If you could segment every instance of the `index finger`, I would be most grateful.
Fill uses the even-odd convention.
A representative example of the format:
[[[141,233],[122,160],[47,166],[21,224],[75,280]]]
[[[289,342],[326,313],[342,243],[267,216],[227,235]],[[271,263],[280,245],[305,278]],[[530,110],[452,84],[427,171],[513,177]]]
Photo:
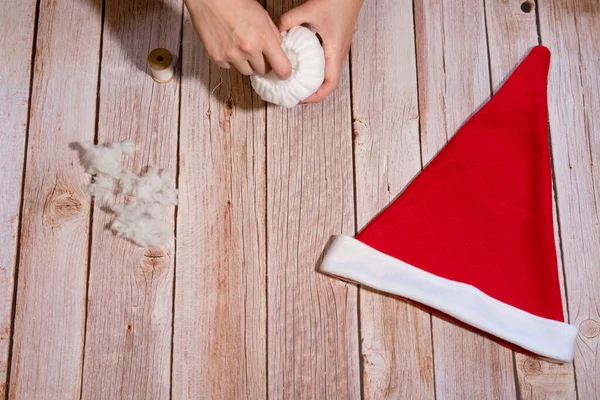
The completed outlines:
[[[273,70],[280,79],[287,79],[291,75],[292,69],[291,63],[287,56],[277,41],[273,40],[269,42],[269,45],[262,51],[268,63]]]

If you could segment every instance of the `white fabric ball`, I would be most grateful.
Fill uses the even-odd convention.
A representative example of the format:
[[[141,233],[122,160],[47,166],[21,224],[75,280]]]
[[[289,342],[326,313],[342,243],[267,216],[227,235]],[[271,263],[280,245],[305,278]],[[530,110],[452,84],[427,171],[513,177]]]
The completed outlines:
[[[254,73],[251,78],[252,87],[261,97],[265,101],[286,107],[293,107],[316,92],[324,81],[325,61],[323,49],[316,35],[308,28],[301,26],[295,26],[287,32],[282,32],[283,39],[282,48],[290,60],[292,67],[292,74],[287,80],[280,80],[273,70],[263,76]]]

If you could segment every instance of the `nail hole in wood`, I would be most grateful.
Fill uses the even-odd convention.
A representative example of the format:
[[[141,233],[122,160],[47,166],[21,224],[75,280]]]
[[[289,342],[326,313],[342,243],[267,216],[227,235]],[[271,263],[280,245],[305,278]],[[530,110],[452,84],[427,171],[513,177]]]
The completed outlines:
[[[521,4],[521,10],[526,13],[530,13],[532,11],[533,7],[531,2],[530,1],[526,1]]]
[[[162,62],[164,58],[162,56],[158,56],[157,59],[158,62]]]

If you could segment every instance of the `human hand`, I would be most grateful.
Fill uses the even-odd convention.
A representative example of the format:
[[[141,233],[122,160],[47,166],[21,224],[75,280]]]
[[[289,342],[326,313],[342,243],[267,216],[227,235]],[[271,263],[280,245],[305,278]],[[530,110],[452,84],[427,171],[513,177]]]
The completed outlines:
[[[321,101],[338,87],[341,67],[349,51],[356,22],[363,0],[309,0],[282,15],[280,20],[279,27],[281,31],[286,31],[295,26],[307,23],[311,25],[321,37],[325,56],[325,79],[323,84],[316,93],[302,102],[305,103]]]
[[[218,65],[223,68],[234,67],[244,75],[250,75],[254,72],[264,75],[272,68],[281,79],[288,78],[292,70],[291,63],[281,48],[282,36],[266,11],[256,0],[184,0],[196,31],[200,37],[210,58]]]

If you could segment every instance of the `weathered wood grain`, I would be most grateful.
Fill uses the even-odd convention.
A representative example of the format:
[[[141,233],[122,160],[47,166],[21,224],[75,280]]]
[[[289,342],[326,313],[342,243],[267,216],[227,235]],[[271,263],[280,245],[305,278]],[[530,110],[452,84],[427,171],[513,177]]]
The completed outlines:
[[[234,71],[221,70],[210,62],[203,50],[186,12],[183,31],[182,88],[179,175],[180,200],[177,218],[177,255],[174,326],[173,375],[173,399],[265,399],[267,390],[266,351],[266,251],[265,211],[266,207],[265,122],[265,105],[251,89],[249,81]]]
[[[170,389],[173,291],[173,278],[174,242],[166,249],[143,249],[125,240],[115,237],[106,227],[114,216],[96,207],[93,214],[90,272],[88,287],[88,307],[82,397],[92,399],[143,398],[168,398]],[[182,0],[158,2],[151,0],[116,1],[108,0],[105,4],[98,124],[98,143],[115,142],[129,139],[135,142],[137,152],[125,159],[124,165],[133,172],[140,173],[150,164],[172,171],[174,186],[177,166],[178,118],[179,110],[179,78],[165,84],[154,83],[146,64],[148,53],[159,46],[169,50],[177,62],[180,43]],[[167,219],[173,223],[173,209]]]
[[[549,95],[550,122],[558,208],[570,323],[580,328],[574,364],[579,399],[594,399],[600,392],[600,359],[599,355],[600,339],[600,294],[597,289],[600,281],[600,245],[599,213],[600,193],[598,177],[600,173],[597,160],[600,153],[600,61],[598,57],[600,50],[597,36],[600,31],[600,4],[592,1],[546,1],[539,5],[540,32],[542,41],[553,52],[549,83],[551,89]]]
[[[512,0],[505,2],[486,0],[486,7],[487,27],[493,90],[498,88],[514,68],[533,46],[538,44],[535,3],[528,0],[524,6],[522,0]],[[518,387],[521,399],[567,399],[576,397],[573,365],[552,363],[518,353],[515,353],[515,360],[518,379]],[[562,262],[560,255],[560,237],[557,222],[555,218],[555,235],[559,262],[560,276],[563,277]],[[561,288],[563,292],[563,301],[566,305],[563,284]]]
[[[11,330],[11,321],[13,301],[13,291],[17,253],[18,224],[20,215],[20,208],[24,157],[28,115],[32,50],[34,31],[36,1],[31,0],[14,3],[4,2],[0,3],[0,47],[2,54],[11,55],[4,60],[0,73],[0,159],[4,161],[0,169],[0,322],[0,398],[4,398],[5,394],[8,369],[8,359]]]
[[[425,0],[415,2],[415,6],[419,83],[423,163],[427,163],[456,131],[490,96],[490,81],[487,51],[484,7],[483,2],[476,3]],[[433,317],[433,339],[436,395],[438,399],[475,398],[497,399],[515,397],[515,386],[513,374],[513,359],[510,351],[483,337],[470,332],[455,325]]]
[[[210,66],[187,16],[184,34],[177,253],[145,252],[111,236],[102,226],[109,220],[103,211],[94,210],[86,335],[86,273],[88,264],[89,200],[84,191],[88,181],[68,143],[93,139],[100,42],[101,0],[58,0],[40,3],[40,18],[34,74],[22,220],[21,247],[9,398],[78,398],[164,398],[169,398],[171,321],[174,317],[172,398],[191,398],[360,398],[360,358],[364,357],[364,398],[434,398],[433,352],[437,398],[515,398],[514,371],[520,398],[575,398],[592,399],[599,393],[599,241],[600,70],[599,5],[589,0],[540,0],[541,40],[553,53],[549,90],[551,131],[561,245],[570,321],[581,329],[575,363],[577,389],[572,365],[553,364],[516,354],[513,363],[510,351],[434,318],[432,346],[429,316],[405,303],[360,289],[314,272],[320,254],[332,233],[354,233],[391,201],[501,82],[537,39],[534,11],[523,13],[520,1],[457,2],[436,0],[415,0],[416,44],[421,136],[418,132],[411,5],[409,1],[366,1],[353,44],[352,64],[353,106],[346,65],[340,90],[322,104],[283,110],[263,104],[239,75]],[[159,45],[178,53],[181,4],[179,0],[122,2],[106,1],[98,125],[100,141],[135,139],[138,149],[127,165],[137,171],[151,163],[175,169],[179,80],[158,86],[144,73],[146,52]],[[0,4],[0,47],[8,56],[0,73],[0,153],[6,161],[0,171],[0,382],[6,373],[27,116],[35,1]],[[356,197],[353,201],[350,108],[353,112]],[[296,3],[271,0],[269,10],[276,16]],[[359,355],[357,304],[360,299],[362,351]]]
[[[419,132],[416,65],[412,0],[365,1],[358,21],[352,49],[353,119],[356,180],[357,229],[361,229],[396,197],[421,168]],[[399,299],[368,290],[360,290],[361,341],[362,345],[364,391],[366,399],[434,398],[433,362],[430,315]]]
[[[359,351],[356,286],[322,275],[316,271],[320,256],[332,235],[343,233],[352,234],[354,230],[354,213],[352,179],[352,156],[349,73],[347,62],[341,71],[340,88],[321,104],[299,106],[290,110],[269,106],[267,110],[267,212],[268,308],[268,394],[271,399],[360,399]],[[298,4],[286,1],[272,0],[267,2],[267,8],[277,20],[282,12]]]
[[[499,2],[492,0],[485,0],[485,11],[489,50],[492,91],[496,91],[517,65],[526,55],[532,47],[538,44],[538,40],[535,5],[533,1],[511,0]],[[523,3],[529,4],[528,9]],[[530,11],[525,12],[523,8]]]
[[[80,394],[84,333],[90,198],[85,194],[88,178],[79,166],[77,153],[69,149],[69,143],[93,139],[95,116],[101,22],[101,16],[96,9],[101,2],[86,3],[76,0],[57,0],[40,4],[31,106],[23,205],[19,273],[9,394],[10,399],[34,398],[39,399],[78,398]]]

